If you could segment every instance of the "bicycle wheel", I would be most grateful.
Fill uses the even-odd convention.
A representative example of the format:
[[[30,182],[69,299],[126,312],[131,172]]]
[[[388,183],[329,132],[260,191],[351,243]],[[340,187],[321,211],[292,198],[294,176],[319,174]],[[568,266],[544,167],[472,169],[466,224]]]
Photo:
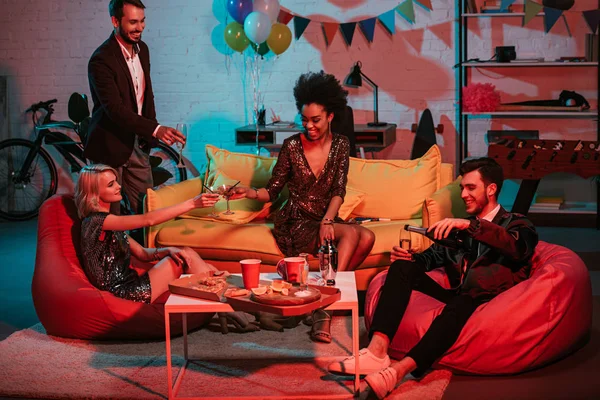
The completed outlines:
[[[165,186],[171,185],[186,180],[187,178],[187,173],[186,168],[179,168],[177,167],[179,156],[177,152],[172,148],[161,142],[160,141],[159,145],[151,150],[150,156],[158,157],[162,160],[159,166],[153,166],[153,177],[155,181],[159,183],[154,188],[155,190]],[[167,177],[169,173],[171,176]]]
[[[20,178],[19,176],[28,153],[34,149],[34,143],[23,139],[9,139],[0,143],[0,217],[10,220],[19,221],[30,219],[36,216],[42,203],[56,192],[58,179],[56,167],[51,157],[45,149],[40,148],[39,152],[34,158],[26,174]]]

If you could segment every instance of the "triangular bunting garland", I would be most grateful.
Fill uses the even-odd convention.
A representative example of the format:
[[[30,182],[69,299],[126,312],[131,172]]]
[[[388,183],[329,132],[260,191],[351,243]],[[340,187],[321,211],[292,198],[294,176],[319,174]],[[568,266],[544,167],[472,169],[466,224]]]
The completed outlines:
[[[386,30],[391,34],[395,34],[395,10],[391,10],[381,15],[378,18],[381,23]]]
[[[555,8],[544,7],[545,18],[544,16],[544,18],[545,32],[548,33],[563,13],[563,10],[553,9]]]
[[[404,18],[410,23],[413,24],[415,21],[414,7],[413,0],[407,0],[404,2],[396,7],[396,11]]]
[[[331,45],[339,26],[340,25],[336,23],[332,23],[322,22],[322,27],[326,41],[327,46]]]
[[[340,29],[343,37],[347,45],[350,46],[352,43],[353,37],[357,23],[355,22],[351,22],[349,23],[344,23],[340,24]]]
[[[527,25],[542,9],[543,7],[541,4],[534,2],[530,0],[526,0],[524,10],[525,14],[523,22],[523,26]]]
[[[515,2],[517,0],[502,0],[501,5],[501,10],[507,10],[508,6],[509,6]]]
[[[589,10],[583,12],[584,19],[585,19],[592,33],[595,34],[599,24],[600,18],[600,10]]]
[[[286,11],[281,9],[280,9],[278,17],[278,22],[282,23],[282,24],[286,25],[292,20],[294,16]]]
[[[297,40],[301,37],[305,30],[308,25],[309,25],[310,21],[309,19],[297,16],[294,16],[294,26],[295,36],[296,40]]]
[[[431,11],[432,10],[433,10],[431,2],[431,0],[415,0],[419,5]]]
[[[377,18],[373,18],[365,20],[359,22],[359,26],[369,43],[372,43],[374,38],[374,34],[376,22]]]

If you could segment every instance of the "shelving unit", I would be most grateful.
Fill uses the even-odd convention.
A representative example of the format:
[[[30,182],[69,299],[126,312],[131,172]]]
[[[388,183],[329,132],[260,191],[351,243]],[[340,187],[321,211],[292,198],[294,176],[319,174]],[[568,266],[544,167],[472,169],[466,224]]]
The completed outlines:
[[[578,111],[504,111],[481,113],[464,112],[462,105],[462,88],[468,84],[469,78],[469,72],[473,68],[545,68],[549,67],[574,68],[596,68],[597,76],[597,98],[600,102],[600,70],[598,62],[558,62],[554,61],[532,62],[509,62],[503,63],[490,61],[482,62],[468,62],[468,33],[469,21],[475,18],[521,18],[525,16],[525,12],[497,13],[479,13],[467,12],[467,0],[461,0],[457,6],[458,19],[456,18],[458,39],[457,82],[458,112],[457,118],[458,124],[456,143],[456,158],[458,166],[468,155],[469,119],[478,119],[510,118],[519,119],[543,118],[574,119],[591,119],[600,120],[600,105],[594,110]],[[597,198],[596,225],[600,230],[600,180],[597,185]],[[600,141],[600,123],[596,123],[597,142]],[[545,13],[538,13],[537,17],[545,16]]]

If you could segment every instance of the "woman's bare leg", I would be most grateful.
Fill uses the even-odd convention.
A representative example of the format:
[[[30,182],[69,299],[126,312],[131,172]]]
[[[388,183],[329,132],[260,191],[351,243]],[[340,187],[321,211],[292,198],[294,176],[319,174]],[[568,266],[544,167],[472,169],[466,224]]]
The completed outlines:
[[[373,247],[375,240],[375,234],[371,230],[357,225],[352,227],[357,231],[359,238],[358,244],[351,257],[349,264],[349,270],[354,270],[358,268],[364,261],[368,256]]]
[[[194,274],[211,271],[218,271],[217,268],[203,260],[198,254],[199,253],[188,247],[184,247],[186,248],[182,248],[188,267],[187,273]]]
[[[165,292],[168,290],[168,284],[181,276],[182,270],[180,266],[170,257],[166,257],[152,267],[148,272],[151,288],[151,302],[153,302]]]
[[[335,237],[338,242],[337,248],[338,252],[338,271],[343,271],[350,270],[350,261],[357,247],[359,240],[359,234],[351,225],[343,224],[337,224],[333,223]]]

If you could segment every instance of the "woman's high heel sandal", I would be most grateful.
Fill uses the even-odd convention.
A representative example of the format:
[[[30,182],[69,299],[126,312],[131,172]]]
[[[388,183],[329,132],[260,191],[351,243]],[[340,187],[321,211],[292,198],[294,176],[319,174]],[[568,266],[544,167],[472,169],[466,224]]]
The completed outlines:
[[[331,317],[328,313],[321,309],[318,309],[312,312],[312,324],[310,334],[311,339],[314,341],[326,343],[331,343]]]

